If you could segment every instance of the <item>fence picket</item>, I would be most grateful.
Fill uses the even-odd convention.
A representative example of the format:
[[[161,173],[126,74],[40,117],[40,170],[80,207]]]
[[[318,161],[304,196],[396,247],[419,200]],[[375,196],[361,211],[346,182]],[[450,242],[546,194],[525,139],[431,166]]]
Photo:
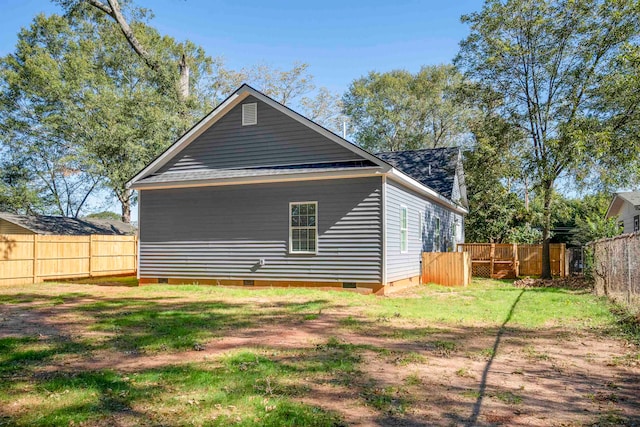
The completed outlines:
[[[136,250],[137,240],[136,236],[85,236],[25,235],[0,235],[0,284],[9,285],[35,283],[41,280],[47,280],[127,274],[135,274],[137,270],[137,261]]]

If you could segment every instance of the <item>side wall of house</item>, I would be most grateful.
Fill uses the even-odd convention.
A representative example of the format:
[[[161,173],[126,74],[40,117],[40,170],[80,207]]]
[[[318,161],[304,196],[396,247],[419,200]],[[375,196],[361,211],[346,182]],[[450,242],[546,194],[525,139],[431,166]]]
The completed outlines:
[[[634,232],[634,216],[640,216],[640,210],[636,210],[634,206],[630,203],[625,201],[622,208],[619,216],[618,217],[618,221],[623,223],[624,227],[623,233],[630,233]]]
[[[382,249],[382,177],[296,182],[156,190],[143,190],[140,211],[140,278],[223,279],[334,282],[381,283]],[[289,202],[317,201],[318,219],[318,253],[313,255],[289,254]]]
[[[420,275],[421,252],[437,252],[455,250],[456,244],[464,242],[464,218],[461,214],[454,212],[442,205],[428,199],[394,181],[387,180],[386,185],[385,207],[386,217],[386,256],[387,282],[392,282]],[[401,237],[400,222],[401,210],[403,206],[407,208],[408,222],[408,250],[404,254],[401,250]],[[437,217],[440,221],[440,236],[436,236],[436,227]],[[458,236],[454,235],[454,225],[459,228]],[[422,220],[423,230],[420,234],[420,216]]]
[[[27,229],[10,222],[0,218],[0,234],[26,234],[31,235],[35,234],[35,233]]]

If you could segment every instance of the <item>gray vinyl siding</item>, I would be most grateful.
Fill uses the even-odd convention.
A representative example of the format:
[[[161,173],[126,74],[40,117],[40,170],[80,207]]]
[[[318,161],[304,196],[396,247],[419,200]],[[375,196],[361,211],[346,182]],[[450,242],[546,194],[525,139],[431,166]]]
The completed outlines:
[[[381,195],[382,179],[378,177],[229,186],[151,190],[144,190],[140,209],[140,277],[160,278],[232,279],[381,283],[382,249],[382,216]],[[318,253],[314,255],[289,254],[289,202],[318,201]],[[264,267],[259,265],[260,258],[265,260]]]
[[[230,111],[160,169],[158,173],[215,169],[290,165],[362,160],[361,157],[266,104],[250,96]],[[242,126],[242,104],[257,103],[257,125]]]
[[[420,266],[421,252],[446,251],[455,249],[455,244],[464,242],[464,219],[462,215],[452,211],[444,206],[429,200],[393,181],[387,179],[386,186],[385,204],[386,224],[386,256],[387,282],[395,281],[420,275]],[[405,254],[401,252],[400,241],[400,216],[401,206],[406,206],[408,211],[408,250]],[[457,219],[461,229],[461,240],[456,242],[453,235],[453,223]],[[435,238],[435,229],[436,217],[440,217],[440,242],[436,245]],[[422,213],[424,230],[422,241],[419,237],[419,217]]]

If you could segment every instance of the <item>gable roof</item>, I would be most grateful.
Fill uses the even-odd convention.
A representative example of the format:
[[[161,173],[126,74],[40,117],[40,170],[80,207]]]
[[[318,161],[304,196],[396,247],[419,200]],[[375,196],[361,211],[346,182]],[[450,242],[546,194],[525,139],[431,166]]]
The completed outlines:
[[[458,157],[459,149],[455,148],[437,148],[433,149],[427,149],[385,152],[377,153],[376,156],[384,160],[396,168],[423,184],[433,189],[448,199],[452,199],[453,190],[458,162]]]
[[[640,210],[640,191],[632,191],[628,192],[619,192],[615,194],[609,206],[605,217],[610,218],[618,215],[621,209],[625,202],[629,203],[633,206],[638,210]]]
[[[106,235],[130,235],[135,233],[134,227],[121,221],[102,219],[81,219],[58,216],[33,215],[17,215],[4,212],[0,212],[0,218],[38,234],[51,235],[89,235],[93,234]]]
[[[453,148],[431,153],[432,150],[419,150],[375,155],[354,144],[258,91],[247,84],[244,84],[129,181],[127,187],[137,189],[170,188],[267,182],[281,182],[289,180],[324,179],[363,176],[386,176],[458,212],[467,213],[467,209],[452,199],[456,167],[458,149]],[[289,165],[274,167],[250,167],[215,169],[195,171],[169,171],[159,172],[163,167],[219,120],[250,96],[256,98],[335,143],[358,155],[363,160],[350,162],[315,164]],[[422,157],[432,159],[432,175],[436,161],[440,170],[440,179],[427,178],[428,164],[424,164]],[[456,158],[455,162],[447,157],[450,152]]]
[[[377,166],[385,172],[392,167],[372,154],[321,126],[291,109],[260,92],[245,83],[182,136],[128,182],[126,187],[133,187],[144,178],[157,171],[215,123],[227,113],[248,97],[252,96],[308,127],[330,140],[344,147]]]

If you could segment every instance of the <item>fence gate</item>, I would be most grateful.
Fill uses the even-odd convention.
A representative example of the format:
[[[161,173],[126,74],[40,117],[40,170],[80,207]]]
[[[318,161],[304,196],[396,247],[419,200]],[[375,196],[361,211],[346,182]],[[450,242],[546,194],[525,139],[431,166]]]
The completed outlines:
[[[580,275],[584,273],[584,247],[571,247],[566,249],[567,253],[568,275]]]
[[[466,252],[470,253],[472,264],[472,275],[478,277],[505,278],[515,278],[519,276],[538,276],[542,274],[542,245],[501,244],[487,243],[466,243],[457,245],[458,252]],[[556,276],[565,277],[568,270],[565,244],[550,244],[550,256],[552,275]]]

